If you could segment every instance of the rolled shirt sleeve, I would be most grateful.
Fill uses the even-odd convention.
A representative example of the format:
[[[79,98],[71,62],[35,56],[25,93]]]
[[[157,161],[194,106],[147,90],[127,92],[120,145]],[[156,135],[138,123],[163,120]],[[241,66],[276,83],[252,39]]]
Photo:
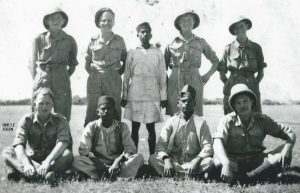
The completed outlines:
[[[81,137],[79,146],[78,150],[80,155],[83,156],[87,156],[91,151],[92,147],[92,143],[93,131],[92,133],[93,127],[93,123],[95,122],[91,122],[84,128],[83,133]]]
[[[200,153],[199,153],[198,157],[201,157],[203,159],[208,157],[212,157],[213,156],[212,139],[210,131],[206,121],[203,121],[202,125],[200,129],[199,138],[199,142],[201,149]]]
[[[225,144],[226,144],[228,137],[229,125],[227,116],[224,116],[220,121],[218,125],[217,129],[213,137],[213,139],[221,139],[224,145]]]
[[[67,118],[62,117],[59,126],[58,124],[57,135],[57,143],[60,142],[68,144],[68,147],[71,147],[72,145],[72,140],[69,124],[67,120],[65,119]]]
[[[28,137],[28,130],[30,126],[31,121],[28,117],[28,115],[26,115],[22,117],[18,124],[18,126],[15,138],[14,137],[13,145],[14,147],[18,145],[23,145],[25,148],[27,143]]]
[[[294,133],[291,127],[281,124],[278,123],[268,116],[264,114],[262,115],[264,120],[263,123],[263,128],[265,129],[265,133],[271,135],[271,136],[279,138],[283,140],[288,140],[288,135],[292,133]]]

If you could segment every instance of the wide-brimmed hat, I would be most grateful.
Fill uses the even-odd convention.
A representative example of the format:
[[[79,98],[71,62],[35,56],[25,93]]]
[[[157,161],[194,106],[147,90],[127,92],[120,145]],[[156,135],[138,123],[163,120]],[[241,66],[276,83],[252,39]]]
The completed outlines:
[[[109,12],[113,14],[114,15],[116,14],[109,8],[108,8],[105,7],[100,9],[96,12],[95,17],[95,23],[98,28],[99,28],[99,20],[103,13],[105,12]]]
[[[232,20],[230,27],[229,25],[229,30],[232,35],[235,35],[233,30],[234,30],[235,23],[236,24],[240,22],[244,22],[247,26],[247,30],[248,30],[252,27],[252,23],[251,20],[242,16],[238,16],[237,18],[233,19],[233,22]]]
[[[234,85],[231,89],[231,93],[229,99],[229,104],[232,110],[234,110],[233,106],[234,100],[236,96],[243,93],[248,95],[253,101],[253,107],[255,106],[257,101],[256,96],[253,91],[250,90],[247,86],[248,85],[242,84],[238,84]]]
[[[56,7],[52,9],[47,12],[43,19],[43,24],[46,29],[50,28],[49,27],[46,21],[47,21],[48,17],[53,14],[58,13],[60,13],[64,19],[65,21],[63,25],[62,26],[63,29],[67,24],[68,22],[68,17],[66,13],[60,8],[58,7]]]
[[[200,22],[200,17],[192,10],[188,9],[188,10],[181,11],[183,12],[177,16],[174,22],[175,27],[180,31],[181,29],[179,25],[180,18],[185,15],[190,15],[192,16],[194,20],[194,24],[193,29],[194,29],[199,26]]]

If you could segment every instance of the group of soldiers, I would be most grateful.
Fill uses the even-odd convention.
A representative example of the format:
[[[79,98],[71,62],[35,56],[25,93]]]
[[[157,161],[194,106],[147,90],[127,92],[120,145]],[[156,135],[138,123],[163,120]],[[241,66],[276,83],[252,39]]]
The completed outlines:
[[[247,38],[246,31],[252,27],[252,21],[246,18],[240,18],[230,25],[229,32],[236,36],[236,40],[225,48],[223,58],[219,61],[215,53],[205,40],[193,34],[192,30],[200,25],[200,18],[194,11],[188,10],[177,16],[174,22],[175,28],[181,33],[166,48],[165,55],[149,42],[152,36],[150,24],[146,22],[139,24],[136,29],[141,44],[135,49],[128,52],[122,37],[112,32],[115,15],[110,8],[102,8],[95,14],[95,24],[101,30],[97,36],[92,37],[87,49],[85,67],[89,75],[87,83],[87,96],[88,102],[84,128],[78,149],[79,155],[73,156],[72,149],[73,142],[69,125],[71,114],[71,100],[70,77],[75,70],[77,63],[77,48],[75,40],[61,29],[68,24],[68,15],[60,9],[53,10],[43,18],[43,24],[48,31],[39,35],[34,42],[33,56],[31,71],[34,79],[33,112],[25,115],[19,122],[16,136],[12,145],[4,149],[2,156],[8,168],[7,179],[12,180],[43,178],[50,183],[56,182],[58,176],[71,169],[78,177],[98,179],[134,178],[144,165],[144,157],[136,151],[139,143],[138,132],[141,123],[145,123],[149,134],[148,140],[150,156],[148,162],[152,169],[159,176],[169,177],[214,178],[230,183],[240,180],[250,180],[267,179],[275,176],[291,163],[292,151],[296,138],[291,128],[280,124],[261,112],[259,83],[263,77],[264,60],[261,47]],[[220,121],[215,134],[211,136],[209,126],[203,116],[203,87],[217,69],[219,70],[221,79],[224,83],[224,116]],[[282,139],[286,143],[270,152],[264,152],[263,142],[267,134]],[[166,108],[166,114],[171,116],[161,130],[157,141],[155,131],[155,122],[163,121],[161,108]],[[199,73],[202,53],[213,63],[209,71],[201,77]],[[132,122],[131,132],[126,123],[121,122],[121,107],[125,108],[124,117]],[[167,68],[171,68],[171,74],[167,81]],[[123,83],[121,76],[124,72]],[[229,70],[230,76],[226,76]]]

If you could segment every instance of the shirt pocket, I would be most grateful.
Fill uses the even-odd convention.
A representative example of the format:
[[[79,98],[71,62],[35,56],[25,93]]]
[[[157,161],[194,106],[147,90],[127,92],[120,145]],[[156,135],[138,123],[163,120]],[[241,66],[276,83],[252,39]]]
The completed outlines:
[[[57,139],[57,134],[55,128],[51,128],[51,127],[47,129],[46,136],[47,143],[49,146],[50,147],[54,147],[56,145]]]
[[[28,130],[28,142],[30,146],[34,149],[39,147],[41,145],[42,135],[42,131],[35,125],[34,125],[29,129]]]
[[[247,64],[249,68],[250,69],[252,70],[250,71],[256,72],[258,68],[258,58],[255,52],[253,51],[255,50],[248,50],[247,53]]]
[[[243,148],[245,144],[245,134],[243,130],[238,128],[232,128],[226,145],[226,149],[231,153],[242,153],[243,151],[242,147]]]
[[[252,147],[256,149],[259,148],[261,148],[263,145],[263,141],[265,137],[265,135],[261,130],[255,129],[253,129],[249,131],[249,142]]]
[[[202,48],[199,42],[199,44],[192,43],[190,47],[190,58],[191,62],[196,62],[200,63],[201,62]]]
[[[116,62],[121,60],[122,50],[121,44],[118,42],[113,41],[110,46],[109,52],[107,53],[108,55],[109,60],[113,62]]]

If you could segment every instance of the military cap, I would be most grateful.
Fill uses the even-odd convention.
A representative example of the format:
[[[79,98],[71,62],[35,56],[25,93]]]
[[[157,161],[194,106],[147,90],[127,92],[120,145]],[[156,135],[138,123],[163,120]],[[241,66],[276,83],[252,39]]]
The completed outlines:
[[[192,86],[188,85],[186,85],[181,89],[180,94],[181,99],[184,98],[189,97],[187,96],[192,96],[192,97],[194,100],[196,95],[196,91]]]
[[[99,96],[98,102],[98,106],[100,106],[102,104],[110,104],[114,106],[115,106],[115,101],[113,97],[109,96],[101,96],[100,98]]]
[[[149,23],[148,22],[144,22],[140,24],[136,27],[137,32],[138,32],[142,29],[149,29],[147,30],[151,31],[151,28]]]

